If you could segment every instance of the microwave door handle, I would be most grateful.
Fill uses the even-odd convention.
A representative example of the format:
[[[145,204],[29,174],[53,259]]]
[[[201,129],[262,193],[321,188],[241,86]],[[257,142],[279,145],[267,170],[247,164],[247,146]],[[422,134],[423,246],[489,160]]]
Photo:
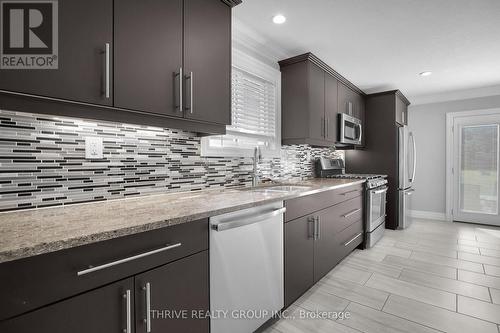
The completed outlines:
[[[358,124],[359,132],[359,141],[360,145],[362,141],[362,133],[363,135],[362,128],[362,124]]]

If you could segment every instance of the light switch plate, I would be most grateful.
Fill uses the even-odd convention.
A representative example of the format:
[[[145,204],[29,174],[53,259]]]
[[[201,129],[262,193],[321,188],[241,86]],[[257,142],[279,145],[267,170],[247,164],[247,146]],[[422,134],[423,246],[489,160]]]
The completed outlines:
[[[103,139],[100,137],[85,137],[85,158],[88,159],[94,160],[95,159],[103,159]]]

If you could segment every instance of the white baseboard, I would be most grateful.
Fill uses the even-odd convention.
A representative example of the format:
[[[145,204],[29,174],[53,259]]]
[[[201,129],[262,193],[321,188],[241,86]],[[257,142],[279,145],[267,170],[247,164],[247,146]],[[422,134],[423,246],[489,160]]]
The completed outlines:
[[[446,221],[446,215],[445,213],[433,212],[429,211],[411,210],[410,213],[411,217],[416,218],[428,219],[435,220]]]

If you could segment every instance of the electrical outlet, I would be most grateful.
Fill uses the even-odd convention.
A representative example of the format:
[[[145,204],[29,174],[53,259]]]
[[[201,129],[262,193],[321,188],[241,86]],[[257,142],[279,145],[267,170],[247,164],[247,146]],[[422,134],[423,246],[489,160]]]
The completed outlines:
[[[85,137],[85,158],[88,159],[92,160],[97,159],[103,159],[103,139],[100,137]]]

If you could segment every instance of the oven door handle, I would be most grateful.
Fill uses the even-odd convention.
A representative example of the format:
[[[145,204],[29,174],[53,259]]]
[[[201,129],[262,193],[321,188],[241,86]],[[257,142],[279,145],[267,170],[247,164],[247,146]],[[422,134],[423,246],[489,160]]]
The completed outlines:
[[[388,191],[388,187],[386,187],[385,188],[378,190],[376,190],[372,193],[376,194],[380,194],[385,193]]]

